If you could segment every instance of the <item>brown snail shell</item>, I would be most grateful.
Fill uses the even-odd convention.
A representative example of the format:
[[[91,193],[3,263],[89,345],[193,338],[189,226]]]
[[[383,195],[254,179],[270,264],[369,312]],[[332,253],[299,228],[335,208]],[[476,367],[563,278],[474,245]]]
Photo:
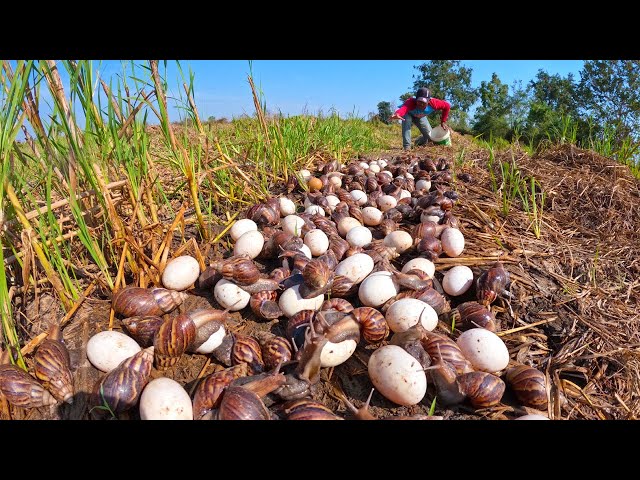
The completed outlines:
[[[350,244],[343,238],[338,235],[334,234],[328,235],[329,239],[329,250],[333,251],[335,256],[338,261],[342,259],[347,251],[350,247]]]
[[[425,349],[433,361],[433,363],[444,361],[452,365],[455,369],[458,375],[470,372],[473,370],[470,362],[465,357],[455,341],[443,335],[431,332],[425,330],[422,342]]]
[[[504,268],[501,262],[496,262],[492,267],[482,273],[478,278],[476,284],[476,295],[478,302],[484,305],[489,305],[503,292],[510,279],[509,274]]]
[[[465,393],[469,401],[474,408],[486,408],[494,406],[500,403],[505,390],[505,383],[498,377],[489,373],[483,372],[470,372],[458,376],[461,392]]]
[[[36,376],[58,401],[73,403],[73,382],[69,352],[63,342],[59,324],[53,324],[50,329],[47,337],[39,347],[34,356],[34,371]]]
[[[370,307],[360,307],[353,310],[351,314],[361,326],[362,335],[366,342],[370,344],[382,342],[389,334],[390,330],[385,318],[377,309]]]
[[[264,290],[253,294],[250,299],[249,304],[251,309],[256,316],[263,319],[273,319],[278,318],[283,315],[283,314],[277,302],[277,291],[268,291]]]
[[[184,302],[188,296],[186,293],[160,288],[147,289],[133,286],[127,286],[114,294],[112,298],[112,307],[116,313],[129,317],[149,315],[154,315],[159,316],[172,311]]]
[[[223,277],[216,269],[211,266],[207,266],[203,272],[199,276],[195,283],[195,287],[199,289],[203,289],[214,288],[215,284]]]
[[[285,415],[286,420],[344,420],[332,412],[329,408],[322,404],[313,400],[306,398],[286,402],[282,407],[282,410]]]
[[[11,405],[24,408],[35,408],[50,405],[57,403],[55,397],[48,391],[35,379],[29,374],[18,366],[7,363],[0,365],[0,391]],[[0,361],[5,362],[9,360],[8,353],[5,351],[4,356],[0,350]]]
[[[113,370],[106,375],[102,380],[97,382],[93,392],[91,406],[100,406],[106,404],[115,413],[126,411],[136,405],[143,390],[149,380],[153,363],[153,347],[149,347],[124,360]]]
[[[322,305],[320,310],[331,310],[331,309],[346,313],[352,312],[354,309],[353,305],[347,300],[343,298],[331,298],[331,299],[324,301]]]
[[[263,335],[259,340],[263,359],[265,367],[270,370],[271,370],[292,360],[292,350],[289,341],[284,337],[272,335],[271,336]]]
[[[217,416],[218,420],[270,420],[271,416],[270,412],[261,400],[260,396],[244,387],[234,385],[227,387],[220,403]]]
[[[155,335],[164,321],[164,319],[158,316],[149,315],[126,318],[121,321],[129,335],[133,338],[143,347],[148,347],[153,345]]]
[[[524,365],[508,368],[505,375],[506,382],[513,391],[518,399],[523,405],[542,410],[546,410],[548,403],[546,384],[546,378],[544,374],[535,368]]]
[[[465,330],[478,327],[486,329],[493,332],[497,330],[495,315],[484,306],[474,301],[462,303],[450,312],[451,319],[455,321],[455,326],[461,330]]]
[[[218,408],[224,392],[227,387],[235,380],[248,374],[248,366],[245,362],[211,374],[202,379],[196,388],[193,398],[193,409],[194,419],[199,419],[206,415],[211,410]]]
[[[306,299],[315,297],[324,293],[331,288],[334,276],[334,273],[326,263],[318,259],[313,259],[307,263],[302,271],[302,275],[305,283],[300,288],[301,297]]]
[[[244,335],[237,335],[231,352],[231,360],[233,365],[237,365],[243,362],[248,364],[250,373],[254,374],[263,372],[265,367],[262,355],[261,347],[257,340],[252,337]]]
[[[280,208],[279,199],[273,197],[266,201],[267,202],[257,204],[249,208],[246,214],[246,218],[253,220],[257,225],[277,225],[280,220]]]
[[[260,277],[260,272],[255,264],[248,255],[235,255],[225,260],[217,261],[212,262],[211,266],[221,273],[224,278],[241,286],[254,284]]]
[[[359,285],[350,280],[348,277],[341,275],[334,275],[333,281],[330,292],[331,297],[345,298],[349,297],[353,295],[358,291]]]

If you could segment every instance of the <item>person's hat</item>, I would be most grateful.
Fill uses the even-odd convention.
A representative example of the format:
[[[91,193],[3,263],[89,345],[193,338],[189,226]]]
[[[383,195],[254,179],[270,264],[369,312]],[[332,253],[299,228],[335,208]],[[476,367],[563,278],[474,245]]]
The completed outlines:
[[[428,88],[424,87],[419,87],[416,93],[416,97],[418,98],[421,97],[428,98],[432,95],[430,95],[430,91]]]
[[[418,102],[424,102],[426,104],[428,103],[428,99],[424,97],[417,97],[416,100]]]

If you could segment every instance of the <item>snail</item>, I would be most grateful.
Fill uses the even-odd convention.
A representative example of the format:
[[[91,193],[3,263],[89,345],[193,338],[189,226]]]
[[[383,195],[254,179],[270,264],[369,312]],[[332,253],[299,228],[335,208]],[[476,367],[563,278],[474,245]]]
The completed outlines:
[[[62,336],[59,324],[55,323],[51,325],[47,337],[39,347],[34,356],[34,369],[35,375],[57,400],[62,402],[73,403],[73,381],[69,353],[62,340]]]
[[[267,291],[265,290],[252,294],[249,303],[251,309],[256,316],[262,319],[273,319],[278,318],[283,315],[283,314],[277,302],[277,291]]]
[[[434,332],[427,331],[418,323],[413,328],[422,331],[422,344],[434,363],[436,363],[442,360],[452,365],[458,374],[467,373],[473,371],[472,364],[465,356],[456,342],[445,336]]]
[[[56,398],[28,373],[19,367],[9,363],[10,359],[8,351],[3,352],[0,349],[0,391],[11,405],[24,408],[34,408],[57,404]]]
[[[122,320],[122,323],[129,334],[141,347],[148,347],[152,345],[156,333],[164,321],[164,319],[158,316],[148,315],[143,316],[131,317]]]
[[[484,306],[474,301],[460,303],[456,308],[452,309],[449,313],[450,318],[457,328],[461,330],[465,330],[476,327],[484,328],[492,332],[497,330],[495,315]]]
[[[269,393],[282,387],[286,380],[284,375],[276,372],[241,385],[236,384],[237,380],[225,390],[217,412],[216,419],[221,420],[269,420],[273,417],[271,413],[265,405],[261,398]]]
[[[386,319],[378,310],[370,307],[361,307],[351,310],[351,314],[361,327],[361,333],[366,342],[372,344],[382,342],[388,336],[390,328]]]
[[[280,202],[278,198],[272,197],[263,203],[259,203],[249,208],[246,213],[246,218],[250,219],[258,225],[277,225],[280,220]]]
[[[193,396],[193,410],[194,420],[201,419],[212,410],[218,408],[224,390],[236,379],[248,375],[248,366],[245,362],[239,364],[206,376],[199,382]]]
[[[222,311],[208,308],[191,311],[166,320],[157,331],[154,338],[154,354],[156,366],[162,370],[175,364],[187,349],[203,353],[209,353],[219,346],[224,335],[224,323],[227,317],[228,310]],[[209,338],[216,334],[215,340],[209,345]]]
[[[96,383],[89,403],[95,407],[105,406],[114,413],[124,412],[136,405],[144,388],[149,380],[153,363],[153,347],[149,347],[122,361],[116,368],[112,370],[102,379]]]
[[[286,420],[343,420],[343,418],[339,417],[323,404],[308,398],[302,398],[304,399],[291,400],[283,404],[281,409],[285,416]]]
[[[233,282],[240,286],[245,286],[250,285],[259,280],[261,276],[260,272],[255,264],[248,255],[235,255],[227,259],[214,261],[209,265],[220,273],[225,279]]]
[[[126,317],[153,315],[159,316],[172,311],[184,302],[188,296],[186,293],[170,290],[163,288],[153,288],[149,289],[132,286],[127,286],[114,294],[112,298],[112,307],[115,312]]]
[[[292,350],[289,341],[283,337],[274,335],[267,332],[259,332],[255,334],[260,345],[265,368],[270,370],[275,368],[281,364],[285,364],[292,360]]]
[[[506,369],[505,378],[507,383],[520,402],[524,405],[541,410],[546,410],[548,404],[546,384],[546,378],[544,374],[535,368],[524,365],[520,365]]]
[[[242,335],[236,335],[235,338],[231,353],[231,360],[233,365],[237,365],[241,363],[245,363],[248,365],[250,373],[254,374],[263,372],[265,365],[263,360],[261,347],[258,341],[250,336]]]
[[[496,262],[492,267],[482,273],[478,278],[476,282],[476,295],[478,302],[484,305],[489,305],[501,294],[505,291],[506,285],[509,283],[510,279],[509,273],[505,270],[501,262]]]
[[[355,419],[360,420],[379,420],[369,410],[370,402],[375,390],[373,387],[366,401],[362,407],[358,408],[342,394],[341,398],[347,407],[354,415]],[[415,414],[416,415],[404,416],[391,416],[383,418],[382,420],[443,420],[442,416]]]
[[[353,305],[347,300],[343,298],[334,298],[324,301],[321,307],[321,310],[331,310],[331,309],[346,313],[352,312],[354,309]]]
[[[315,259],[308,262],[302,271],[304,282],[299,288],[300,293],[303,299],[308,299],[323,295],[326,291],[331,289],[334,277],[334,273],[328,264],[320,259]]]

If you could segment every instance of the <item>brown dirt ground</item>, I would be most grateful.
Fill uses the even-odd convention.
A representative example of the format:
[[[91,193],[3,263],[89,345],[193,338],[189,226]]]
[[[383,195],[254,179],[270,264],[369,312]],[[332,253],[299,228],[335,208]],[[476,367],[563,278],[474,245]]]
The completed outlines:
[[[476,276],[499,256],[511,276],[511,301],[500,300],[492,307],[501,326],[500,330],[513,362],[531,364],[547,375],[549,407],[545,414],[554,419],[636,419],[640,413],[640,346],[638,302],[640,295],[640,233],[640,182],[631,175],[627,168],[596,154],[570,146],[558,146],[539,151],[532,157],[520,150],[497,152],[494,162],[514,160],[523,173],[534,175],[546,193],[541,238],[537,240],[529,227],[530,219],[514,205],[506,217],[501,212],[500,198],[492,192],[487,151],[474,146],[468,138],[453,133],[453,147],[431,146],[416,148],[415,155],[464,160],[455,172],[472,174],[472,183],[455,182],[460,198],[452,208],[467,242],[461,258],[436,260],[438,280],[452,264],[469,265]],[[27,410],[11,407],[0,397],[0,418],[29,419],[89,419],[87,395],[101,375],[86,360],[85,347],[90,336],[109,327],[110,293],[99,286],[80,306],[64,328],[64,339],[71,353],[76,395],[74,404]],[[363,405],[372,387],[367,374],[367,360],[375,347],[361,343],[353,356],[339,367],[323,369],[321,380],[312,396],[346,419],[353,417],[341,399],[344,394],[357,407]],[[65,315],[52,293],[44,290],[35,298],[15,296],[16,311],[22,312],[24,341],[36,338],[51,319],[60,319]],[[507,389],[500,406],[479,410],[466,406],[445,409],[436,404],[435,413],[447,419],[509,419],[536,410],[521,406]],[[184,355],[176,366],[162,373],[154,370],[152,375],[173,377],[190,391],[201,377],[219,368],[204,355]],[[379,418],[428,412],[435,393],[431,385],[424,399],[418,405],[400,408],[375,391],[369,411]],[[234,314],[229,326],[234,332],[247,333],[261,329],[283,334],[281,321],[258,322],[248,308]],[[220,308],[210,292],[197,292],[179,310],[209,306]],[[217,244],[199,245],[207,260],[228,255],[228,244],[224,238]],[[187,221],[183,233],[174,235],[172,254],[186,239],[197,238],[194,222]],[[366,157],[392,159],[400,151],[388,151]],[[472,290],[451,305],[475,298]],[[136,419],[137,413],[131,412],[118,418]],[[450,332],[443,321],[438,328],[441,333]],[[114,329],[122,329],[118,319],[114,320]],[[400,266],[409,259],[401,257],[396,262]]]

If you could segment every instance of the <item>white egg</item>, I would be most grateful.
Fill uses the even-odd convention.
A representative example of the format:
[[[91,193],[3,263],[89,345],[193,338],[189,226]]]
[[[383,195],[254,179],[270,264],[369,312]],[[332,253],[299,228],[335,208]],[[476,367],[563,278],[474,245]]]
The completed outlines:
[[[386,235],[383,242],[387,246],[394,247],[397,253],[401,254],[411,248],[413,244],[413,239],[411,235],[407,232],[402,230],[396,230]]]
[[[115,368],[123,361],[141,351],[141,348],[134,339],[118,331],[102,331],[92,336],[87,343],[87,357],[91,364],[98,369],[104,372],[109,372]]]
[[[305,209],[305,213],[307,213],[311,215],[316,215],[325,216],[325,212],[323,208],[321,206],[317,205],[311,205]]]
[[[334,195],[328,195],[324,198],[326,198],[327,202],[329,205],[330,211],[334,211],[335,207],[340,201],[338,197]]]
[[[249,231],[254,231],[258,230],[258,226],[253,220],[249,219],[241,219],[234,223],[229,232],[231,237],[234,242],[238,240],[243,234]]]
[[[429,276],[429,278],[433,278],[435,271],[435,265],[430,260],[420,257],[412,259],[404,265],[401,271],[402,273],[406,273],[410,270],[415,269],[421,270]]]
[[[344,238],[348,232],[353,228],[357,226],[361,226],[361,223],[356,219],[352,217],[344,217],[339,221],[337,226],[339,234]]]
[[[396,295],[399,291],[399,285],[393,278],[390,272],[374,272],[366,278],[360,285],[358,292],[359,299],[364,306],[368,306],[376,308],[382,305],[388,300]]]
[[[387,161],[383,159],[379,159],[378,161],[378,165],[382,168],[385,168],[388,164],[388,162]]]
[[[477,370],[492,373],[498,372],[507,367],[509,360],[509,353],[505,344],[502,339],[492,332],[483,328],[472,328],[462,333],[458,338],[456,342],[460,348],[464,356],[473,366]]]
[[[212,334],[209,338],[196,349],[196,353],[208,354],[212,352],[221,345],[223,340],[227,333],[224,326],[220,326],[216,332]]]
[[[369,164],[365,162],[360,162],[359,164],[362,168],[366,170],[369,169]]]
[[[361,206],[367,203],[367,195],[364,191],[356,189],[357,190],[353,190],[349,193],[358,206]]]
[[[148,383],[142,392],[140,399],[139,411],[141,420],[193,420],[193,416],[192,403],[188,393],[179,383],[171,379],[164,377],[160,377],[155,379]]]
[[[299,176],[306,182],[312,175],[312,174],[309,170],[305,169],[303,169],[299,171]]]
[[[380,173],[387,175],[389,178],[389,180],[393,180],[393,175],[390,171],[384,170],[381,172]]]
[[[302,229],[305,224],[304,220],[300,217],[296,215],[288,215],[282,219],[282,230],[295,236],[302,237]]]
[[[429,215],[425,212],[424,211],[421,215],[420,220],[423,223],[429,221],[439,224],[441,218],[435,215]]]
[[[464,249],[465,243],[464,237],[460,230],[455,228],[449,227],[442,232],[440,238],[443,252],[450,257],[458,257]]]
[[[328,179],[331,184],[335,186],[333,187],[339,188],[342,186],[342,182],[341,177],[343,174],[339,172],[332,172],[332,173],[328,175]]]
[[[362,209],[363,218],[365,226],[375,226],[379,225],[382,221],[383,217],[383,212],[377,208],[368,206]]]
[[[408,172],[405,174],[406,178],[410,179],[414,179],[415,177],[409,172]]]
[[[242,234],[235,243],[233,251],[234,255],[239,255],[246,254],[252,259],[256,258],[260,253],[264,245],[264,238],[261,232],[256,230],[252,230]]]
[[[286,197],[279,197],[280,211],[280,216],[285,217],[289,215],[295,214],[296,210],[296,206],[294,202],[290,199]]]
[[[418,190],[424,190],[429,191],[431,187],[431,182],[425,179],[421,179],[416,182],[415,183],[415,189]]]
[[[403,332],[415,325],[420,321],[422,325],[426,330],[431,331],[435,329],[438,324],[438,316],[434,309],[429,305],[421,300],[410,298],[403,298],[393,303],[385,313],[385,317],[390,329],[394,332]]]
[[[515,418],[515,420],[550,420],[549,418],[543,415],[537,414],[527,414],[522,416]]]
[[[220,279],[214,287],[214,296],[217,302],[225,309],[229,308],[232,311],[239,311],[248,305],[251,295],[234,283],[225,279]]]
[[[371,243],[372,239],[372,233],[367,227],[363,226],[357,226],[348,231],[346,238],[347,242],[353,247],[359,246],[363,247]]]
[[[443,290],[448,294],[454,296],[458,296],[463,294],[473,285],[473,272],[469,267],[462,265],[458,265],[448,270],[444,275],[442,285]]]
[[[304,244],[299,247],[299,250],[304,253],[304,255],[308,257],[310,259],[314,258],[313,257],[312,253],[309,247],[305,244]]]
[[[299,289],[300,285],[296,285],[289,288],[282,293],[278,302],[280,308],[284,315],[290,318],[298,312],[302,310],[319,310],[324,300],[324,296],[323,294],[307,299],[302,298]]]
[[[320,355],[321,367],[333,367],[344,363],[354,352],[357,346],[357,342],[354,340],[345,340],[338,343],[327,342],[323,348]]]
[[[184,290],[193,285],[200,275],[200,265],[196,259],[188,255],[184,255],[175,258],[169,261],[165,267],[162,276],[162,283],[165,288],[179,291]]]
[[[335,274],[344,276],[354,283],[359,283],[367,277],[372,271],[374,267],[374,261],[370,255],[362,253],[357,253],[350,256],[340,262],[335,269]]]
[[[400,193],[400,199],[407,198],[411,198],[411,194],[408,190],[402,189]]]
[[[375,173],[379,173],[381,169],[380,169],[379,165],[375,164],[370,164],[370,170]]]
[[[397,203],[397,202],[396,198],[390,195],[382,195],[377,199],[377,203],[379,208],[382,212],[385,212],[390,209],[396,207]]]
[[[427,385],[426,375],[417,359],[412,356],[399,346],[395,345],[385,345],[374,351],[368,360],[368,371],[372,384],[384,397],[397,404],[407,406],[414,405],[420,402],[426,393]]]
[[[322,230],[318,229],[315,229],[308,232],[304,237],[304,243],[309,249],[312,255],[316,257],[322,255],[327,252],[329,245],[329,240],[326,234]]]

